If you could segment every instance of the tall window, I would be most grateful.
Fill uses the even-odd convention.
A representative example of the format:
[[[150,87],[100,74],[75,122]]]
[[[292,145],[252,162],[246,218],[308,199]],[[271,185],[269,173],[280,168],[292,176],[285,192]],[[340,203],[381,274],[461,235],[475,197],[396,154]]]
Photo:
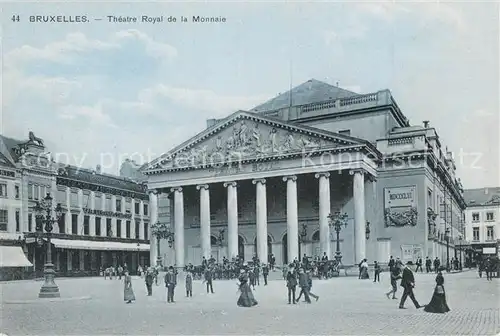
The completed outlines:
[[[116,233],[116,237],[121,237],[121,220],[118,219],[116,222],[117,231]]]
[[[140,211],[140,203],[138,202],[134,202],[134,206],[135,212],[134,210],[135,214],[137,214],[138,215]]]
[[[149,239],[148,230],[148,223],[144,223],[144,239],[148,240]]]
[[[28,216],[28,232],[32,232],[32,213],[29,213]]]
[[[8,221],[8,210],[0,209],[0,231],[7,231]]]
[[[28,199],[32,200],[33,198],[33,186],[32,184],[28,184]]]
[[[475,222],[479,222],[480,218],[479,213],[473,213],[472,216],[472,221]]]
[[[98,210],[105,210],[103,209],[102,208],[102,196],[104,195],[96,195],[95,198],[95,209]]]
[[[492,212],[487,212],[486,215],[486,220],[489,221],[493,221],[494,219],[494,213]]]
[[[34,187],[34,198],[35,200],[39,200],[40,198],[40,186],[36,185]]]
[[[96,228],[95,227],[96,236],[100,236],[101,234],[101,217],[96,217],[95,220],[95,226]]]
[[[126,221],[126,238],[132,238],[130,237],[131,231],[131,221]]]
[[[66,233],[65,222],[65,217],[69,214],[67,213],[62,213],[61,217],[58,220],[59,233]]]
[[[135,220],[135,238],[138,239],[139,239],[140,235],[140,222],[139,220]]]
[[[116,209],[115,211],[117,212],[121,212],[122,210],[122,206],[121,199],[117,199],[116,202]]]
[[[112,237],[113,234],[112,229],[112,222],[110,218],[106,218],[106,234],[108,237]]]
[[[148,216],[148,204],[144,204],[143,210],[144,210],[143,212],[144,216]]]
[[[90,217],[88,216],[84,216],[84,230],[83,234],[85,235],[89,235],[90,221]]]
[[[473,230],[473,241],[479,241],[480,237],[479,236],[479,227],[474,227]]]
[[[18,210],[17,209],[15,214],[16,226],[16,232],[20,232],[21,231],[20,228],[20,211]]]
[[[494,234],[494,227],[492,226],[488,226],[487,229],[487,240],[490,241],[494,240],[495,239]]]
[[[7,197],[7,184],[3,183],[0,183],[0,197]]]
[[[125,213],[130,214],[131,212],[131,206],[132,202],[131,204],[132,201],[130,200],[126,200],[125,203]]]
[[[428,189],[427,194],[427,199],[428,207],[432,207],[430,208],[434,209],[433,199],[434,199],[432,194],[432,190],[430,189]]]
[[[78,229],[78,215],[76,214],[72,214],[72,234],[77,235],[79,234]]]
[[[70,200],[71,206],[77,207],[78,205],[78,196],[77,192],[73,191],[71,191]]]

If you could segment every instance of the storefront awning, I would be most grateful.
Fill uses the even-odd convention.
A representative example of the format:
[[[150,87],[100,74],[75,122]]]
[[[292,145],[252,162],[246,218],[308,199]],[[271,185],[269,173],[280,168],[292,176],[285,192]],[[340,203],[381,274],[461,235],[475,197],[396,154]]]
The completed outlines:
[[[60,239],[54,238],[50,241],[56,248],[73,249],[91,250],[112,251],[150,251],[150,244],[141,244],[139,245],[132,243],[97,241],[78,240]]]
[[[26,257],[21,247],[17,246],[0,246],[0,267],[32,267],[33,265]]]

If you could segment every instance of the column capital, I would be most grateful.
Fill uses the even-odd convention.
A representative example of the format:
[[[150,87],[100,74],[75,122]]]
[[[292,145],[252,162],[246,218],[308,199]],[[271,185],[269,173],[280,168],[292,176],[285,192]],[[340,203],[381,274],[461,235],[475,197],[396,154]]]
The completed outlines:
[[[150,196],[152,194],[157,195],[159,193],[157,189],[151,189],[147,190],[147,192]]]
[[[297,176],[295,175],[291,175],[289,176],[285,176],[282,178],[284,182],[287,182],[289,180],[293,180],[291,181],[296,182],[297,180]]]
[[[182,187],[173,187],[172,189],[171,187],[171,192],[177,192],[182,193],[183,189]]]
[[[237,185],[238,185],[236,181],[227,181],[229,182],[224,182],[224,187],[232,186],[233,187],[237,187]]]
[[[358,174],[362,174],[363,175],[368,173],[363,169],[361,168],[357,169],[353,169],[349,171],[349,174],[352,175]]]
[[[265,185],[266,183],[266,179],[262,179],[264,178],[260,179],[256,179],[252,180],[252,182],[255,186],[258,183]]]
[[[330,177],[330,173],[328,172],[320,172],[315,174],[315,178],[317,178],[317,179],[321,177],[324,177],[328,179]]]
[[[203,184],[201,185],[197,185],[196,188],[197,190],[201,190],[202,189],[207,190],[209,189],[209,185],[207,184]]]

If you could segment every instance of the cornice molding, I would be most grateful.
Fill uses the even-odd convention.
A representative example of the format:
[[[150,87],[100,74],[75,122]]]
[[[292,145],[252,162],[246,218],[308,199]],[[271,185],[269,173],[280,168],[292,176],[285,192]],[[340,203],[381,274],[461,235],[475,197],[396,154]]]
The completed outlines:
[[[78,192],[83,192],[83,190],[87,190],[111,195],[112,196],[121,196],[128,197],[136,199],[141,199],[148,200],[148,196],[144,193],[140,193],[121,189],[105,186],[98,185],[86,182],[78,181],[61,177],[59,176],[56,180],[58,185],[66,186],[73,189],[77,189]]]

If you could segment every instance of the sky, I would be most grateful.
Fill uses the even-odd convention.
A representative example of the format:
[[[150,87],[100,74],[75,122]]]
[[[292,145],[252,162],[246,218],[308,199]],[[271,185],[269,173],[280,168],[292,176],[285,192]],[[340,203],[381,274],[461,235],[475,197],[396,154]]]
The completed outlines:
[[[85,2],[31,2],[2,3],[2,106],[0,118],[0,133],[25,140],[30,130],[45,141],[48,150],[60,161],[88,168],[101,164],[105,172],[117,174],[122,161],[128,156],[141,164],[150,161],[206,128],[206,119],[226,116],[235,111],[250,109],[288,89],[291,83],[296,86],[312,78],[364,94],[388,88],[412,124],[419,125],[426,119],[438,131],[442,144],[455,153],[457,172],[465,188],[500,186],[499,155],[499,7],[498,3],[420,2],[391,1],[385,2],[209,2]],[[138,17],[176,16],[178,22],[150,23],[108,22],[107,16]],[[36,15],[87,16],[88,22],[34,23],[29,18]],[[198,16],[225,16],[225,23],[193,23],[191,17]],[[180,22],[181,15],[187,17],[189,22]]]

